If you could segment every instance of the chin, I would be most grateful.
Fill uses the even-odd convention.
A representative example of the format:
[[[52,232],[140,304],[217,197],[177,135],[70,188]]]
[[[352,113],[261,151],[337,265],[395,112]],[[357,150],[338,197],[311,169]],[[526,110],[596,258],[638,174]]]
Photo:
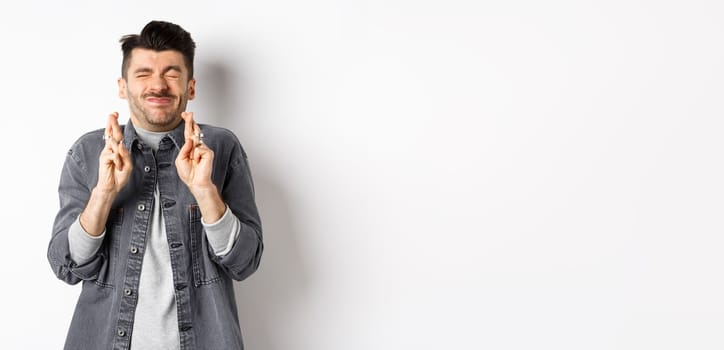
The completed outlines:
[[[146,118],[146,122],[150,125],[161,128],[175,126],[174,124],[181,118],[179,117],[175,117],[171,116],[169,117],[156,117]]]
[[[161,127],[168,127],[175,126],[177,120],[175,119],[170,119],[168,120],[157,121],[155,124],[155,125]]]
[[[178,119],[180,119],[180,113],[178,113],[178,117],[175,112],[167,112],[169,113],[165,113],[151,116],[150,120],[151,120],[156,123],[163,124],[167,124],[172,122]]]

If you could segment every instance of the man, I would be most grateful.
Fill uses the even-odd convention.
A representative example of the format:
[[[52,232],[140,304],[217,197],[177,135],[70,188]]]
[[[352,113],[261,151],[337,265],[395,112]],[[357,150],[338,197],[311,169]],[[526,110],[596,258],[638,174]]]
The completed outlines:
[[[123,55],[122,76],[118,81],[120,97],[129,100],[130,120],[126,126],[118,125],[118,113],[110,114],[105,129],[84,134],[71,148],[67,155],[59,185],[60,209],[56,217],[48,250],[48,260],[58,278],[70,284],[84,282],[65,344],[65,349],[242,349],[242,345],[232,280],[243,280],[257,270],[263,249],[261,225],[254,199],[254,189],[245,153],[236,137],[229,130],[195,123],[192,112],[185,112],[187,101],[195,97],[193,70],[195,44],[188,32],[173,23],[152,21],[137,35],[127,35],[121,39]]]

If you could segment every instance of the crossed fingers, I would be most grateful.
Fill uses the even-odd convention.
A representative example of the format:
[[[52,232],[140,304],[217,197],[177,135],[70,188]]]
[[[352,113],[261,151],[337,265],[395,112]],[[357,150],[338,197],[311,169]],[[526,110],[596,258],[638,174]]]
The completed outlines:
[[[105,129],[104,138],[107,145],[109,144],[117,146],[122,141],[123,137],[120,127],[118,123],[118,116],[119,118],[118,112],[114,112],[109,115],[107,125]]]
[[[186,140],[191,139],[193,143],[194,148],[199,146],[203,143],[202,139],[203,135],[200,128],[193,118],[193,112],[182,112],[182,117],[185,122],[184,136]]]
[[[117,170],[122,170],[124,163],[122,159],[126,152],[122,148],[123,135],[118,121],[119,116],[117,112],[114,112],[109,115],[107,125],[104,132],[105,146],[105,150],[111,152],[110,158]]]

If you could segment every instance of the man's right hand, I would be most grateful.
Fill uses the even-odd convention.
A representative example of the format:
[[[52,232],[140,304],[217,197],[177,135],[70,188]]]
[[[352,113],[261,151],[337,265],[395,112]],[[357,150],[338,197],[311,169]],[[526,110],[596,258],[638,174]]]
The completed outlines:
[[[133,168],[130,154],[123,144],[123,136],[118,121],[118,113],[114,112],[109,116],[107,125],[104,133],[105,146],[100,155],[98,181],[92,192],[85,209],[81,214],[79,219],[82,228],[92,236],[97,236],[103,233],[111,206],[116,196],[127,183],[130,177]]]
[[[101,192],[115,196],[125,185],[128,181],[130,177],[132,169],[132,162],[128,151],[123,144],[123,136],[118,121],[118,113],[115,112],[108,116],[108,122],[104,134],[105,142],[105,146],[100,155],[98,181],[95,189]]]

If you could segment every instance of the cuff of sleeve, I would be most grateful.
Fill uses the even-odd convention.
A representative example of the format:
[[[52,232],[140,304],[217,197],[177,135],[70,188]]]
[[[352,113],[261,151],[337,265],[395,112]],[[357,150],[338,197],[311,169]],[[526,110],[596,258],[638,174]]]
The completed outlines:
[[[92,236],[85,231],[80,224],[78,217],[69,228],[68,234],[69,248],[71,259],[78,265],[82,265],[91,260],[98,251],[103,241],[105,234],[105,230],[97,237]]]
[[[230,252],[239,233],[240,225],[238,218],[233,214],[227,205],[226,210],[220,219],[214,223],[210,224],[205,223],[202,218],[201,222],[205,230],[208,241],[214,252],[218,256],[224,256]]]

